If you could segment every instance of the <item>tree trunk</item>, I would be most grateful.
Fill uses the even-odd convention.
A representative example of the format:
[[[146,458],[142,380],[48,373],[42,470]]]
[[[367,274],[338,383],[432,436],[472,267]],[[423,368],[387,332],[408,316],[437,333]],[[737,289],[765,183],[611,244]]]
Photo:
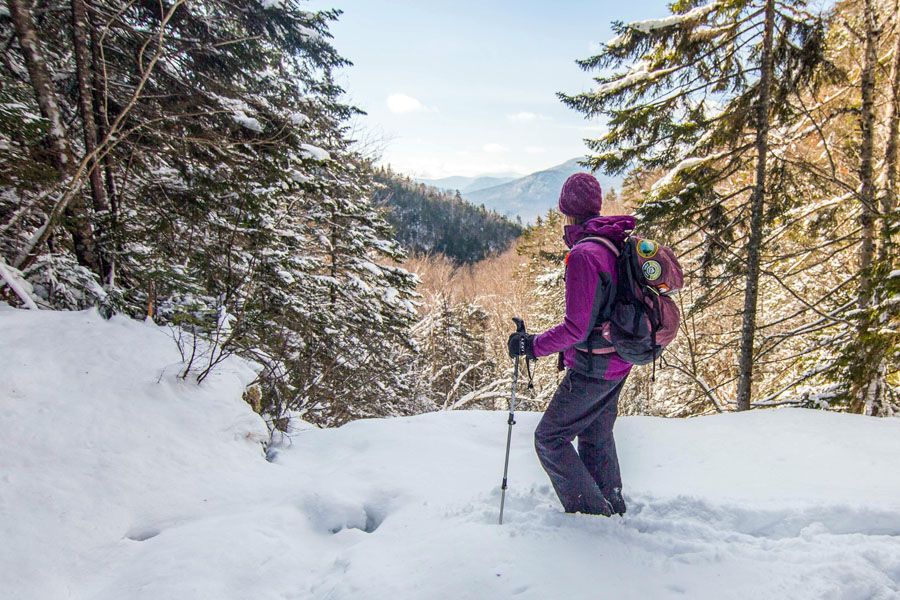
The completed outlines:
[[[72,24],[72,32],[79,96],[79,107],[82,115],[83,133],[86,154],[91,155],[96,151],[98,135],[94,117],[94,109],[91,91],[93,81],[88,42],[88,23],[84,0],[71,0]],[[98,242],[98,259],[101,270],[101,276],[104,283],[110,283],[110,265],[102,249],[105,231],[109,228],[102,224],[109,218],[109,207],[100,169],[95,157],[88,162],[88,173],[94,212],[99,221],[96,232]]]
[[[334,309],[337,297],[335,280],[337,282],[337,265],[336,248],[337,242],[336,209],[332,207],[331,214],[331,229],[330,242],[331,246],[329,250],[330,258],[331,262],[330,267],[330,274],[331,278],[330,287],[330,306]]]
[[[98,139],[105,139],[106,133],[110,128],[107,88],[104,58],[101,46],[101,37],[97,27],[97,16],[88,11],[87,16],[87,23],[89,28],[92,65],[91,70],[93,77],[92,93],[95,125]],[[110,241],[106,248],[109,261],[109,285],[115,285],[116,269],[116,256],[120,255],[122,250],[118,233],[118,219],[121,201],[118,194],[115,180],[112,155],[108,153],[102,157],[106,196],[108,200],[110,213],[108,234]]]
[[[69,175],[75,164],[61,111],[57,101],[51,77],[40,47],[29,0],[6,0],[7,5],[32,86],[35,92],[42,117],[49,123],[49,135],[53,153],[54,164],[63,178]],[[68,203],[65,210],[65,226],[72,236],[75,253],[79,263],[90,268],[99,275],[100,270],[90,221],[87,214],[87,208],[81,193],[76,193]]]
[[[73,156],[68,141],[63,117],[55,96],[55,92],[49,71],[43,56],[31,13],[30,0],[6,0],[7,6],[11,17],[22,54],[24,58],[31,83],[36,95],[42,117],[49,122],[49,135],[53,152],[54,166],[64,175],[73,165]]]
[[[884,271],[889,272],[893,267],[893,243],[891,231],[894,218],[892,214],[897,205],[900,192],[898,188],[898,145],[900,145],[900,6],[895,4],[894,18],[895,22],[895,43],[893,51],[893,63],[891,81],[890,106],[888,121],[888,133],[885,145],[885,188],[882,198],[881,206],[882,218],[881,237],[878,256],[880,262],[884,267]]]
[[[765,13],[765,23],[759,94],[757,105],[757,130],[755,143],[757,152],[756,179],[755,185],[751,198],[750,234],[747,247],[747,269],[745,295],[742,317],[741,343],[739,364],[740,372],[737,394],[738,411],[749,410],[752,391],[752,383],[757,305],[759,286],[760,259],[763,230],[763,213],[766,191],[766,163],[768,151],[768,142],[771,81],[774,69],[773,46],[775,11],[775,0],[766,0]]]
[[[872,305],[873,285],[873,270],[875,253],[877,205],[874,171],[875,103],[876,70],[878,66],[877,50],[880,33],[877,26],[877,16],[874,0],[865,0],[864,16],[865,32],[864,58],[860,80],[861,97],[860,120],[861,133],[859,174],[861,186],[859,198],[862,210],[859,219],[862,237],[858,259],[860,281],[857,296],[857,305],[860,310],[868,309]],[[869,317],[863,313],[857,326],[858,343],[857,348],[858,356],[854,357],[854,381],[851,390],[851,410],[872,415],[884,401],[884,382],[880,380],[883,375],[878,356],[870,356],[865,341],[869,326]]]
[[[898,145],[900,145],[900,2],[895,2],[894,15],[894,30],[895,40],[893,53],[887,134],[885,142],[884,179],[884,189],[880,191],[881,195],[880,212],[880,222],[877,258],[877,273],[883,277],[893,271],[895,248],[892,231],[895,225],[894,211],[898,204]],[[877,367],[869,379],[866,390],[862,393],[863,399],[862,407],[864,414],[883,417],[893,416],[894,412],[889,396],[889,387],[887,381],[888,359],[882,352],[877,359]],[[890,318],[885,312],[879,315],[879,323],[884,323]],[[878,295],[879,302],[885,299]]]
[[[864,20],[865,24],[865,37],[864,60],[860,80],[861,94],[860,125],[861,130],[859,175],[861,186],[859,198],[862,208],[860,220],[862,241],[859,252],[858,263],[860,274],[860,281],[857,298],[858,309],[865,309],[870,305],[872,297],[872,271],[875,243],[876,198],[874,172],[875,92],[875,70],[878,66],[877,57],[878,36],[874,0],[865,0]]]

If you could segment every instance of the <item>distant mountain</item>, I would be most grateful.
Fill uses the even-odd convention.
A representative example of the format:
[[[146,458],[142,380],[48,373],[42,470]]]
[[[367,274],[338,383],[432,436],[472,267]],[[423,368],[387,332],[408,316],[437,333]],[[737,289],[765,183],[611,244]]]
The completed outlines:
[[[490,176],[468,177],[455,176],[439,179],[416,179],[420,183],[443,190],[453,192],[457,190],[462,193],[466,193],[500,185],[513,181],[521,176],[519,175],[503,175],[495,176]]]
[[[461,194],[468,193],[505,184],[513,181],[520,177],[520,175],[505,177],[493,176],[485,176],[476,178],[464,188],[460,189]]]
[[[416,182],[445,191],[462,190],[476,179],[472,177],[454,176],[438,179],[415,179]]]
[[[482,205],[489,209],[514,220],[518,215],[524,222],[534,222],[537,216],[546,214],[549,209],[556,207],[562,185],[569,176],[578,172],[589,171],[578,164],[581,158],[575,158],[555,167],[542,171],[505,183],[486,188],[469,191],[460,190],[463,198],[475,206]],[[610,178],[599,174],[595,174],[604,192],[613,187],[620,190],[622,178]]]

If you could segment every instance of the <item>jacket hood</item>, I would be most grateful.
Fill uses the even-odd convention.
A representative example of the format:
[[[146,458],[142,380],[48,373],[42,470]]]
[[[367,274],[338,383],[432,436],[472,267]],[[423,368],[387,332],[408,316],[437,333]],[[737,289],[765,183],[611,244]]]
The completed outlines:
[[[617,244],[621,244],[635,227],[635,217],[628,215],[619,215],[617,216],[598,216],[576,225],[567,225],[564,229],[564,239],[567,247],[571,249],[576,243],[585,237],[592,236],[604,237]]]

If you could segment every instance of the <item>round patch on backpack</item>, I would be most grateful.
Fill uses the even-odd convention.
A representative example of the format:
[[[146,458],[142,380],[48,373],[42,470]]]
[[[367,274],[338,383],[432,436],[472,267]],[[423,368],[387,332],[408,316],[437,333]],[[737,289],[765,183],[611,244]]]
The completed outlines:
[[[654,260],[648,260],[642,264],[642,270],[645,278],[649,281],[656,281],[662,274],[662,269],[660,263]]]
[[[642,239],[637,243],[637,252],[640,257],[647,259],[653,258],[658,250],[658,244],[652,240]]]

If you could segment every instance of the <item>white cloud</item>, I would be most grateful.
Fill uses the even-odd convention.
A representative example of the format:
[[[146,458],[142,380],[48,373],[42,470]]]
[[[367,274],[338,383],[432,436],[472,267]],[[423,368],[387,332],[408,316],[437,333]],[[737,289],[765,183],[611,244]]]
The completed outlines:
[[[546,149],[542,147],[532,146],[526,146],[524,151],[528,154],[540,154],[546,152]]]
[[[530,122],[540,120],[547,120],[550,118],[539,114],[523,111],[516,114],[511,115],[507,115],[507,117],[510,121],[519,122]]]
[[[507,152],[509,149],[505,146],[495,143],[488,143],[483,146],[483,151],[489,153],[500,153]]]
[[[426,107],[417,99],[404,94],[390,94],[387,99],[387,105],[390,111],[396,114],[425,111],[428,112],[433,112],[437,110],[435,107]]]

